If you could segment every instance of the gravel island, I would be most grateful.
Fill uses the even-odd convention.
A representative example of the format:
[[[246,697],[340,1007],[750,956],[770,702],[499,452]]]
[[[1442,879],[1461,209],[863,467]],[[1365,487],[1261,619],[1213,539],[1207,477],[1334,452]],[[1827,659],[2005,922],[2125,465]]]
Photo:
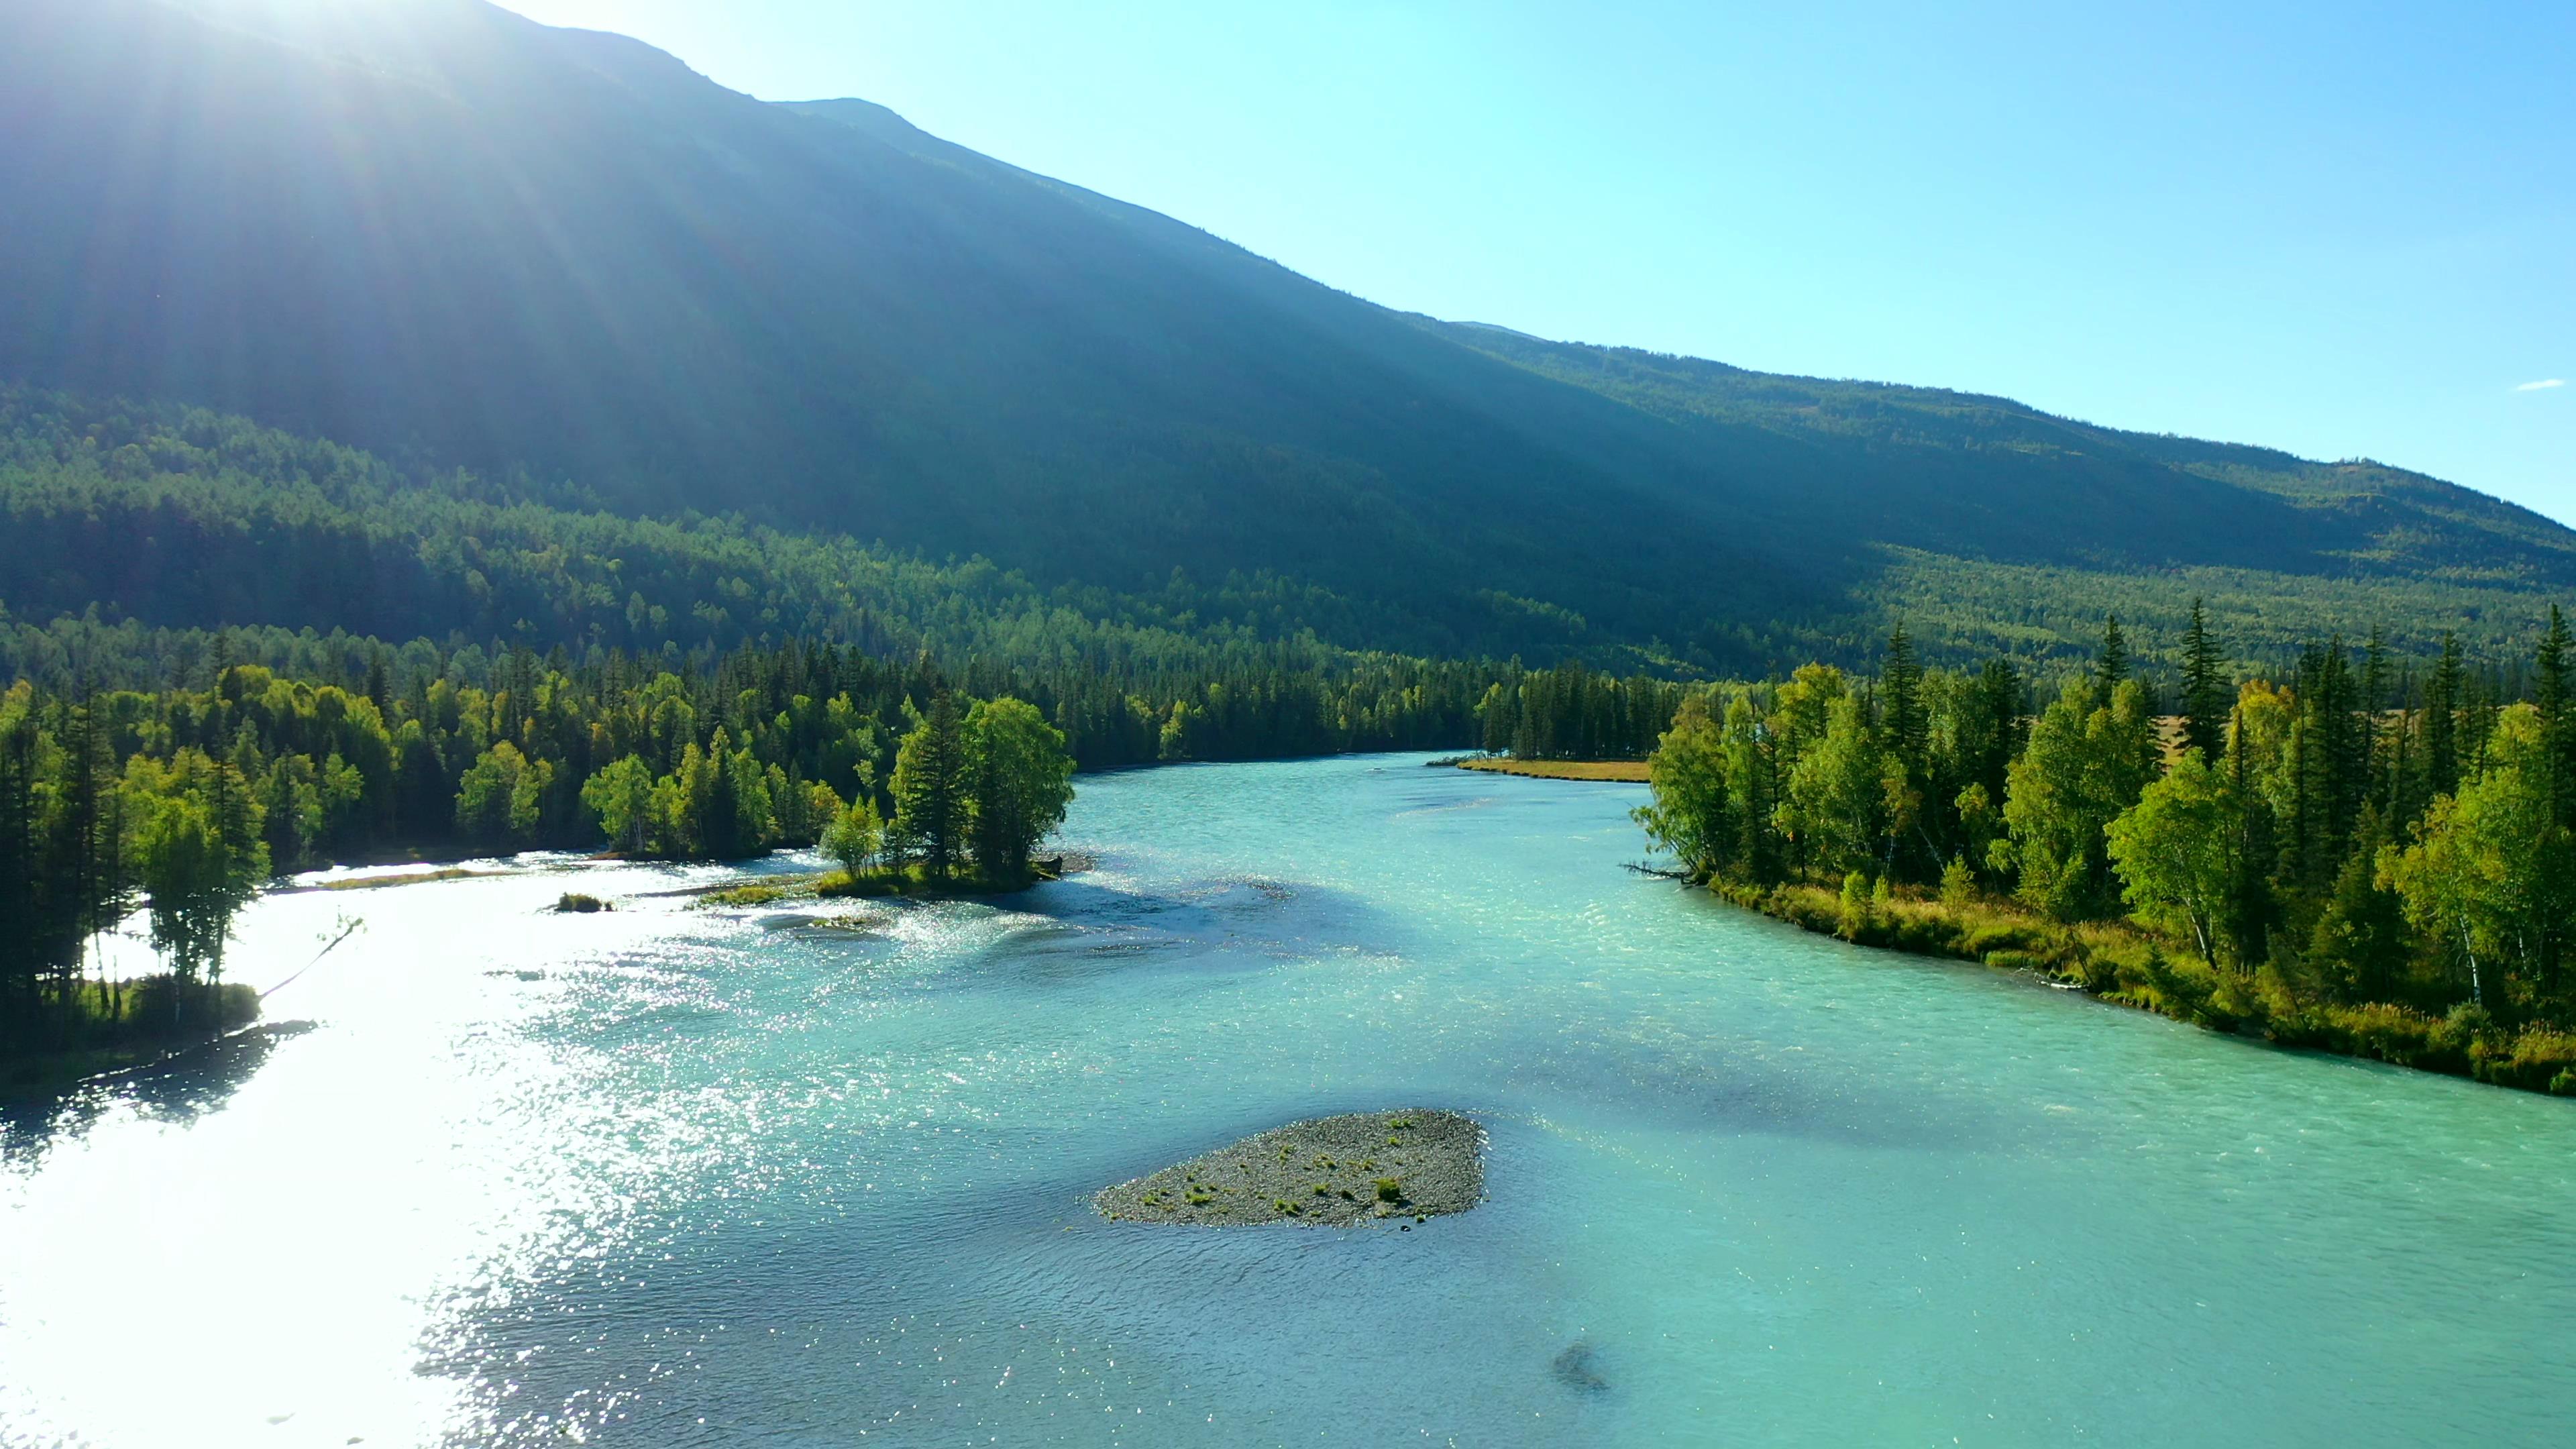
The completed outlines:
[[[1481,1129],[1467,1117],[1444,1111],[1398,1110],[1343,1115],[1289,1124],[1248,1138],[1190,1161],[1099,1191],[1094,1208],[1112,1220],[1207,1225],[1245,1225],[1277,1222],[1346,1227],[1374,1221],[1406,1223],[1470,1209],[1482,1198]]]

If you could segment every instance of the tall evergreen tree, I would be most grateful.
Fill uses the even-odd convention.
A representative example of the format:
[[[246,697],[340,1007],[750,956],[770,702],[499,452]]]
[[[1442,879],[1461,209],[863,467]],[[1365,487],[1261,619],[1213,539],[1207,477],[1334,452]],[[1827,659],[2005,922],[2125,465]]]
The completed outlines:
[[[2534,699],[2539,711],[2543,746],[2539,765],[2554,820],[2561,826],[2576,825],[2576,688],[2571,688],[2570,669],[2576,667],[2576,643],[2562,610],[2555,603],[2550,608],[2549,623],[2535,656]]]
[[[2215,764],[2222,758],[2233,695],[2222,650],[2208,626],[2204,602],[2195,597],[2185,639],[2183,669],[2183,745],[2200,751],[2205,761]]]
[[[1888,639],[1880,684],[1881,704],[1881,731],[1887,748],[1918,784],[1923,779],[1930,724],[1923,694],[1924,673],[1903,622],[1898,622]]]
[[[2098,698],[2106,702],[2114,697],[2119,686],[2130,678],[2132,670],[2131,655],[2116,614],[2108,614],[2095,669],[2095,681]]]
[[[2245,712],[2241,704],[2231,711],[2226,766],[2239,811],[2237,825],[2240,835],[2236,857],[2236,873],[2228,904],[2227,923],[2239,969],[2250,972],[2268,958],[2270,933],[2278,912],[2267,871],[2277,854],[2276,815],[2258,787]]]
[[[2441,655],[2426,688],[2422,725],[2425,783],[2429,797],[2455,794],[2460,782],[2459,713],[2464,702],[2465,669],[2462,649],[2455,635],[2445,633]]]
[[[965,858],[972,821],[972,762],[961,711],[954,694],[943,688],[934,694],[918,725],[901,740],[891,784],[896,806],[894,832],[906,853],[919,859],[934,880],[948,881]]]

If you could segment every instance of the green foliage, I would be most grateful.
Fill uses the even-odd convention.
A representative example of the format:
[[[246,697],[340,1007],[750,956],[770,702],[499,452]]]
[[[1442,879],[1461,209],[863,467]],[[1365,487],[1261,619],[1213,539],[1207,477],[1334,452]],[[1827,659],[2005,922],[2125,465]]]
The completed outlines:
[[[2137,798],[2151,774],[2152,725],[2139,684],[2128,680],[2105,702],[2091,679],[2071,679],[2033,725],[2026,748],[2010,769],[2003,815],[2008,835],[1993,847],[1995,863],[2018,874],[2023,899],[2060,920],[2092,919],[2108,913],[2115,898],[2105,828]]]
[[[1684,699],[1669,729],[1664,732],[1650,761],[1651,803],[1632,812],[1654,843],[1676,854],[1687,872],[1702,878],[1734,860],[1738,841],[1725,740],[1718,722],[1710,717],[1707,697],[1695,692]]]
[[[1835,933],[1847,940],[1858,941],[1872,932],[1879,920],[1870,880],[1866,874],[1857,869],[1844,875],[1837,904]]]
[[[2147,784],[2134,804],[2110,821],[2104,830],[2108,857],[2120,876],[2126,900],[2149,925],[2183,930],[2205,963],[2217,965],[2225,916],[2242,869],[2242,807],[2226,774],[2212,768],[2196,749],[2184,752],[2166,775]]]
[[[944,690],[935,694],[913,730],[901,739],[891,783],[896,809],[891,829],[891,851],[899,858],[920,860],[934,880],[947,881],[965,859],[974,809],[973,766],[964,718],[954,694]]]
[[[2576,990],[2564,966],[2576,928],[2576,731],[2576,634],[2553,616],[2527,680],[2533,700],[2500,705],[2503,681],[2470,675],[2454,647],[2411,695],[2392,675],[2380,636],[2356,654],[2335,640],[2299,651],[2289,684],[2244,680],[2226,711],[2216,760],[2191,735],[2217,717],[2217,684],[2204,672],[2166,750],[2115,633],[2094,672],[2070,678],[2027,730],[2009,710],[2010,671],[1907,673],[1899,690],[1809,665],[1783,684],[1736,690],[1718,727],[1707,704],[1686,703],[1650,770],[1655,799],[1637,818],[1728,899],[1852,941],[2041,972],[2180,1019],[2542,1090],[2576,1091]],[[1873,744],[1889,819],[1910,820],[1916,845],[1890,834],[1872,859],[1858,851],[1860,808]],[[1753,837],[1779,851],[1776,871],[1725,838],[1749,798],[1785,776],[1787,797]],[[1989,896],[1961,849],[1998,813],[2005,830],[1987,855],[2020,904]],[[1920,711],[1922,745],[1898,747],[1899,722]],[[2194,649],[2212,670],[2223,652],[2207,630]],[[2108,922],[2115,892],[2135,923]],[[2000,775],[2003,800],[1995,812],[1986,782]]]
[[[1944,865],[1939,885],[1939,898],[1945,905],[1955,908],[1964,907],[1975,902],[1979,894],[1975,873],[1968,865],[1964,857],[1954,857]]]
[[[1486,748],[1527,759],[1634,759],[1649,755],[1685,700],[1684,686],[1643,675],[1620,679],[1595,672],[1569,659],[1546,671],[1507,670],[1476,707]]]
[[[151,942],[182,981],[219,980],[233,920],[269,874],[268,846],[259,834],[259,809],[232,763],[211,760],[199,750],[180,750],[166,765],[142,755],[129,762],[124,785],[136,880],[148,899]]]
[[[824,853],[839,864],[844,872],[853,877],[861,875],[873,864],[884,844],[885,829],[874,800],[863,798],[844,807],[824,834],[821,843]]]
[[[1064,736],[1026,702],[1006,697],[975,704],[964,722],[974,795],[972,832],[975,858],[989,878],[1026,878],[1032,849],[1061,823],[1073,796],[1073,764]]]
[[[1824,870],[1863,873],[1885,868],[1897,835],[1911,828],[1914,800],[1901,761],[1881,746],[1878,730],[1863,699],[1844,692],[1829,702],[1823,731],[1789,769],[1785,797],[1775,817],[1794,854]]]
[[[2410,845],[2382,852],[2379,878],[2403,899],[2407,918],[2465,975],[2470,1001],[2493,1009],[2507,1005],[2498,974],[2543,992],[2557,988],[2556,957],[2576,916],[2576,851],[2548,796],[2556,765],[2550,751],[2550,722],[2535,705],[2517,705],[2505,711],[2493,735],[2490,766],[2453,796],[2436,799]]]
[[[644,854],[653,825],[654,775],[639,756],[623,755],[611,761],[582,784],[581,800],[596,818],[612,849],[634,857]]]
[[[456,803],[456,824],[459,835],[470,843],[493,846],[522,846],[535,843],[540,805],[552,780],[553,770],[550,761],[529,761],[509,740],[501,740],[483,752],[459,779]]]

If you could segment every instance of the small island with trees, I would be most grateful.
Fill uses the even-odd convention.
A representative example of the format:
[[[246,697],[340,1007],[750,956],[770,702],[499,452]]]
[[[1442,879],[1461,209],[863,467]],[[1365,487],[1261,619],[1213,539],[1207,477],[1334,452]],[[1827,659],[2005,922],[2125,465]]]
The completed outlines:
[[[234,919],[277,874],[337,858],[596,847],[634,859],[738,860],[783,847],[819,847],[842,868],[814,885],[824,895],[1017,890],[1039,876],[1036,846],[1063,821],[1075,766],[1065,735],[1028,702],[1007,695],[975,700],[927,672],[897,692],[871,663],[849,671],[881,708],[865,710],[846,687],[817,698],[785,688],[792,669],[834,683],[842,661],[828,652],[785,651],[738,667],[785,694],[773,711],[759,687],[732,691],[732,709],[703,710],[720,682],[662,673],[641,681],[612,660],[588,689],[527,657],[496,690],[418,678],[398,696],[377,668],[361,690],[287,681],[258,666],[221,665],[210,689],[47,696],[23,679],[0,696],[0,917],[16,927],[0,938],[0,1088],[33,1092],[150,1058],[258,1019],[258,993],[224,976]],[[165,970],[136,980],[105,972],[97,941],[139,909]],[[902,724],[883,790],[877,784],[887,716]],[[571,911],[604,904],[568,894]]]

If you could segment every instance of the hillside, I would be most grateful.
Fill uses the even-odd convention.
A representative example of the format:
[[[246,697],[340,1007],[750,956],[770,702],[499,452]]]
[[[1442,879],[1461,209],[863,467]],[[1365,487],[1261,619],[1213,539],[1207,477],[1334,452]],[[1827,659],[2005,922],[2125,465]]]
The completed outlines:
[[[2086,427],[1991,398],[1781,377],[1407,317],[1324,287],[1176,221],[974,155],[859,100],[773,106],[724,90],[636,41],[539,26],[474,0],[275,8],[234,0],[19,0],[0,33],[0,380],[76,394],[203,405],[430,471],[468,469],[507,498],[637,519],[725,513],[788,535],[850,536],[933,557],[981,555],[1043,590],[1091,587],[1126,597],[1250,578],[1318,604],[1272,610],[1246,626],[1426,654],[1513,653],[1723,673],[1851,650],[1903,611],[1937,652],[2054,653],[2125,589],[2153,619],[2195,590],[2217,597],[2250,645],[2384,617],[2425,638],[2576,584],[2576,535],[2525,512],[2418,475]],[[124,597],[57,558],[44,602]],[[32,580],[0,576],[0,602],[27,614]]]

